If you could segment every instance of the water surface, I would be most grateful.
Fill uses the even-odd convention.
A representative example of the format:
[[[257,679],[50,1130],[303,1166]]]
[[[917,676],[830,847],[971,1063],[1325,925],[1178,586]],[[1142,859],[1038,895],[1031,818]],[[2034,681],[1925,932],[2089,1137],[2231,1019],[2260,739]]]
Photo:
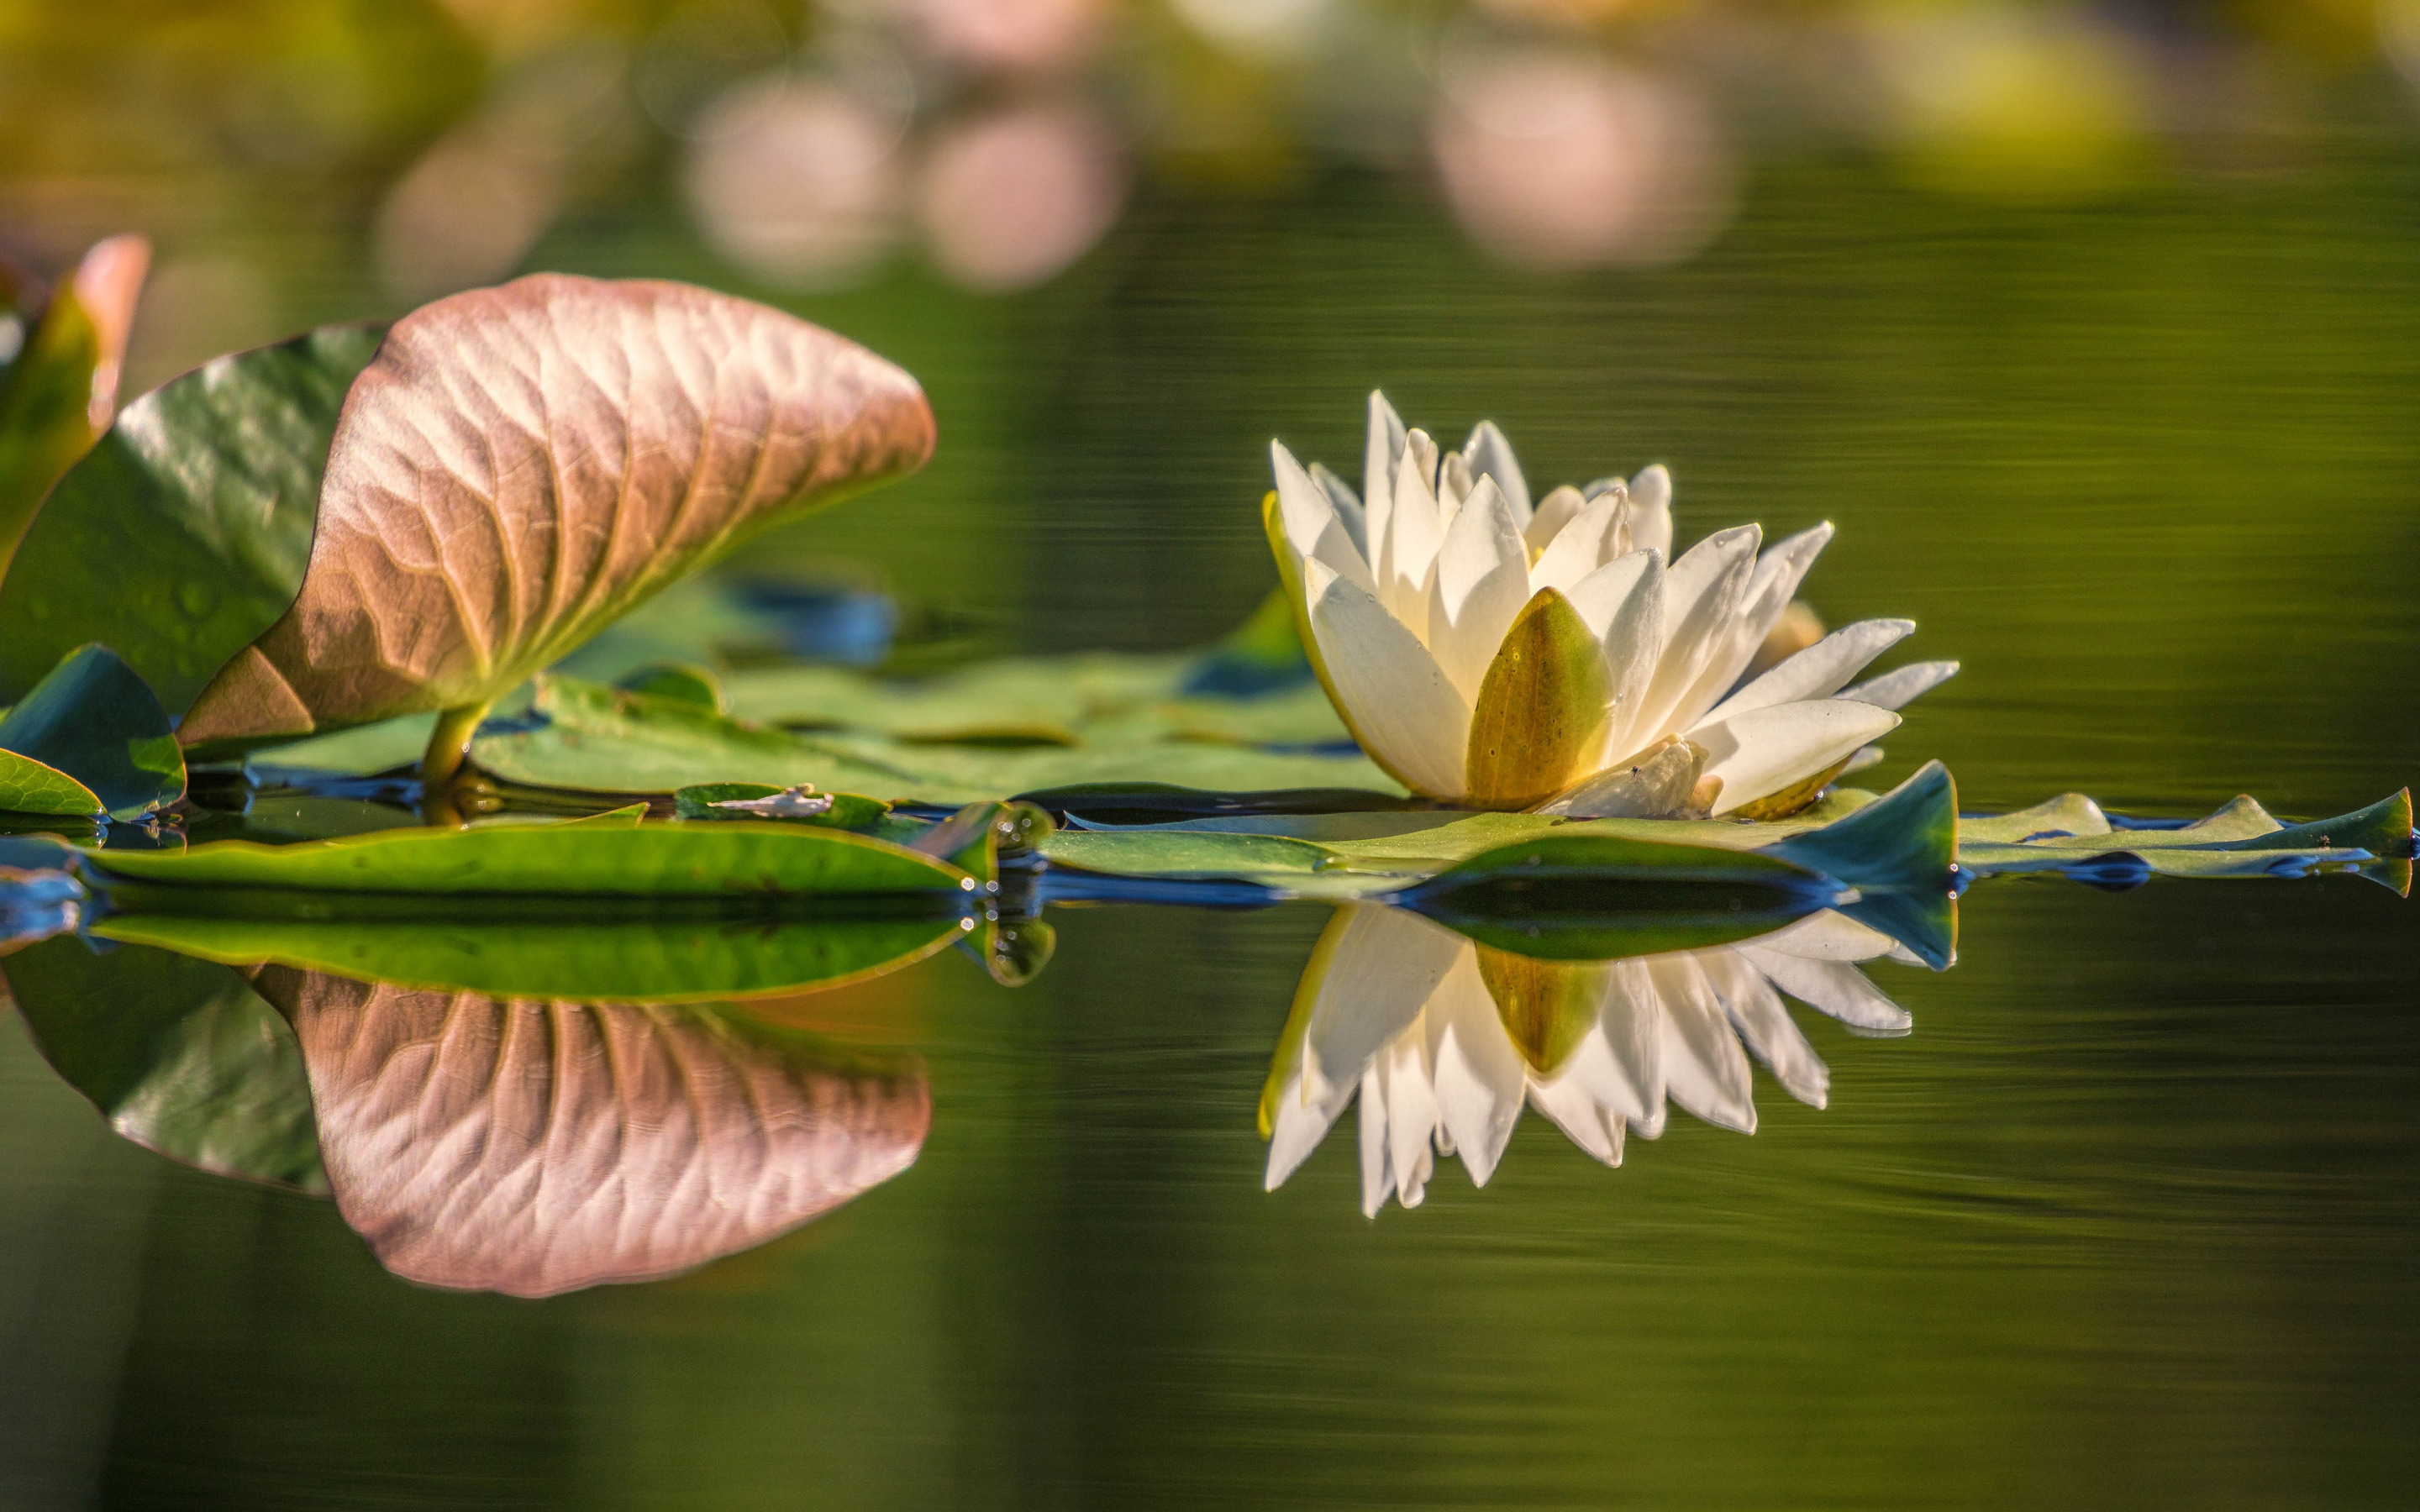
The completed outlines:
[[[2059,879],[1986,881],[1965,896],[1956,969],[1869,968],[1916,1027],[1881,1041],[1798,1013],[1831,1072],[1828,1107],[1804,1107],[1758,1072],[1752,1137],[1682,1116],[1608,1171],[1531,1114],[1484,1190],[1443,1161],[1421,1207],[1363,1218],[1351,1113],[1298,1175],[1268,1194],[1254,1106],[1325,910],[1060,909],[1058,956],[1033,985],[1010,992],[958,952],[776,1011],[861,1051],[922,1060],[931,1123],[913,1165],[796,1233],[677,1278],[530,1300],[426,1289],[389,1273],[330,1202],[200,1175],[116,1139],[9,1020],[0,1033],[0,1502],[45,1506],[2328,1506],[2400,1505],[2416,1466],[2420,1041],[2409,905],[2357,877],[2097,889]],[[2294,818],[2350,810],[2413,775],[2420,243],[2408,150],[2361,140],[2304,145],[2294,174],[2214,173],[2088,211],[2018,214],[1947,205],[1838,163],[1770,166],[1740,224],[1699,262],[1667,273],[1539,281],[1488,269],[1424,209],[1346,180],[1278,207],[1196,201],[1150,208],[1068,283],[1027,301],[978,305],[912,277],[804,308],[908,362],[931,388],[945,440],[929,474],[804,528],[784,548],[876,562],[910,597],[969,614],[997,647],[1174,646],[1214,636],[1252,606],[1268,582],[1256,512],[1267,436],[1349,465],[1364,390],[1383,382],[1415,424],[1501,420],[1538,475],[1673,465],[1684,536],[1741,518],[1842,527],[1808,589],[1826,617],[1915,616],[1913,652],[1966,663],[1891,739],[1886,781],[1943,756],[1970,808],[2003,809],[2075,787],[2135,813],[2187,815],[2244,791]],[[730,279],[640,220],[568,232],[540,255],[552,267]]]

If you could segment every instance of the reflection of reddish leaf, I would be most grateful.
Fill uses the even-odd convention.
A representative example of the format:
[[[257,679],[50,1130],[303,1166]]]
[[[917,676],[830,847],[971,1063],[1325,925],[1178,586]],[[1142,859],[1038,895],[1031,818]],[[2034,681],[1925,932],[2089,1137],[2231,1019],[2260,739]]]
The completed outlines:
[[[475,708],[545,667],[642,601],[764,527],[923,465],[935,444],[933,415],[912,378],[862,347],[779,311],[687,285],[540,275],[438,301],[398,320],[348,394],[329,455],[309,564],[291,610],[220,672],[179,727],[185,743],[311,732],[424,710]]]
[[[745,1037],[728,1022],[695,1011],[514,999],[372,984],[271,966],[256,986],[294,1021],[310,1078],[325,1165],[340,1210],[391,1272],[426,1285],[538,1297],[597,1284],[664,1277],[769,1240],[899,1173],[915,1160],[929,1123],[929,1091],[919,1071],[880,1072],[827,1064],[780,1037]]]

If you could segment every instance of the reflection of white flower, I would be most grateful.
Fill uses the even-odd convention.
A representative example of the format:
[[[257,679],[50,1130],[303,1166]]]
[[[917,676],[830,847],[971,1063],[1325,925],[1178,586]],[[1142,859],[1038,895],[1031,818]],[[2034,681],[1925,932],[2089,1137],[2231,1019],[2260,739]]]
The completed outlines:
[[[1862,747],[1899,722],[1893,710],[1955,671],[1955,662],[1917,663],[1848,688],[1866,663],[1915,628],[1907,620],[1863,621],[1834,633],[1737,687],[1832,532],[1823,524],[1762,549],[1755,525],[1718,532],[1671,561],[1670,478],[1659,465],[1628,479],[1557,488],[1534,503],[1510,445],[1492,423],[1480,424],[1461,452],[1444,452],[1373,393],[1363,498],[1325,469],[1304,470],[1282,445],[1272,443],[1277,487],[1264,512],[1270,538],[1321,676],[1344,720],[1372,758],[1417,793],[1481,807],[1652,816],[1700,809],[1759,817],[1803,805]]]
[[[1651,1138],[1662,1134],[1668,1098],[1704,1120],[1745,1133],[1755,1130],[1747,1052],[1752,1051],[1795,1098],[1823,1107],[1829,1073],[1784,1008],[1783,992],[1866,1032],[1904,1032],[1910,1019],[1850,963],[1902,952],[1889,937],[1831,911],[1740,945],[1615,962],[1539,962],[1481,946],[1416,914],[1372,903],[1341,908],[1312,955],[1263,1099],[1262,1126],[1271,1144],[1266,1184],[1273,1191],[1303,1163],[1358,1092],[1363,1211],[1373,1216],[1391,1194],[1406,1208],[1419,1204],[1436,1155],[1459,1155],[1477,1186],[1493,1175],[1525,1101],[1603,1163],[1620,1164],[1625,1125]]]

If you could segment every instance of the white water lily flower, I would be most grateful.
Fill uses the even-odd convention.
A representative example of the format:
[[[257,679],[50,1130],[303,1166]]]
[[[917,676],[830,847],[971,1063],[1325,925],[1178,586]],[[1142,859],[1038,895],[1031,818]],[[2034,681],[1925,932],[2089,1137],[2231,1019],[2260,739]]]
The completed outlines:
[[[1374,903],[1342,907],[1314,950],[1264,1094],[1260,1123],[1270,1147],[1265,1186],[1274,1191],[1304,1162],[1357,1094],[1363,1211],[1373,1217],[1391,1194],[1404,1208],[1419,1205],[1437,1156],[1460,1156],[1475,1186],[1492,1177],[1526,1102],[1607,1166],[1621,1164],[1625,1127],[1652,1139],[1664,1131],[1668,1100],[1713,1124],[1753,1134],[1749,1052],[1796,1098],[1820,1109],[1827,1102],[1828,1072],[1786,1011],[1783,993],[1867,1033],[1905,1033],[1911,1019],[1851,964],[1885,955],[1920,964],[1888,936],[1829,910],[1740,945],[1609,962],[1543,962],[1481,946],[1417,914]]]
[[[1671,482],[1662,466],[1533,499],[1510,445],[1492,422],[1480,424],[1460,452],[1444,452],[1373,393],[1363,495],[1321,466],[1305,470],[1281,443],[1271,443],[1277,486],[1264,518],[1311,657],[1341,716],[1372,759],[1417,794],[1488,809],[1535,809],[1587,817],[1695,812],[1774,818],[1803,806],[1873,740],[1898,724],[1895,710],[1956,671],[1955,662],[1920,662],[1851,687],[1863,667],[1915,628],[1907,620],[1868,620],[1834,632],[1741,684],[1833,530],[1827,523],[1763,548],[1754,524],[1718,532],[1672,558]]]

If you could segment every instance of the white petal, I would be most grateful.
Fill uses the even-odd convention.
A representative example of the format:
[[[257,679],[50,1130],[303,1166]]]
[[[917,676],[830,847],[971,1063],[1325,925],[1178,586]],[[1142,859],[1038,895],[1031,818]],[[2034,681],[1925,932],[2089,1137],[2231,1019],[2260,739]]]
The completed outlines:
[[[1750,598],[1755,599],[1776,594],[1778,605],[1785,607],[1792,600],[1820,554],[1835,534],[1835,528],[1829,520],[1775,543],[1762,552],[1750,585]]]
[[[1606,734],[1606,758],[1622,755],[1647,743],[1634,735],[1661,658],[1667,574],[1660,552],[1644,549],[1614,560],[1582,579],[1570,593],[1571,601],[1604,650],[1614,702]]]
[[[1845,690],[1841,696],[1886,709],[1898,709],[1954,675],[1961,667],[1956,660],[1936,660],[1910,664],[1894,670]]]
[[[1530,1085],[1528,1091],[1529,1104],[1562,1130],[1573,1141],[1607,1166],[1619,1166],[1621,1161],[1623,1120],[1596,1102],[1577,1081],[1566,1075],[1549,1083]]]
[[[1369,398],[1363,494],[1367,521],[1364,553],[1375,575],[1383,580],[1388,563],[1395,471],[1407,440],[1405,426],[1381,392],[1373,391]]]
[[[1723,779],[1714,810],[1716,817],[1821,773],[1900,722],[1896,713],[1837,698],[1791,703],[1749,711],[1689,730],[1686,737],[1708,748],[1707,775]]]
[[[1356,546],[1363,553],[1365,563],[1369,559],[1369,544],[1366,524],[1366,509],[1358,494],[1343,480],[1322,464],[1314,462],[1309,468],[1311,478],[1324,489]]]
[[[1332,1088],[1353,1088],[1384,1047],[1411,1027],[1458,958],[1475,949],[1467,940],[1415,913],[1377,904],[1353,904],[1342,911],[1334,933],[1325,938],[1325,957],[1306,1033],[1305,1063],[1309,1070],[1309,1093],[1314,1100]]]
[[[1825,909],[1740,947],[1813,960],[1860,962],[1890,954],[1899,945],[1891,936],[1835,910]]]
[[[1428,594],[1445,527],[1432,483],[1435,448],[1420,432],[1413,431],[1396,469],[1388,560],[1373,565],[1387,607],[1426,644]]]
[[[1314,482],[1282,443],[1271,441],[1271,454],[1280,503],[1280,520],[1289,542],[1303,558],[1319,561],[1365,591],[1375,594],[1376,585],[1370,568],[1343,525],[1326,490]]]
[[[1668,569],[1664,585],[1661,645],[1654,671],[1626,725],[1626,744],[1635,749],[1677,730],[1673,717],[1682,699],[1695,687],[1710,657],[1724,646],[1750,575],[1760,531],[1753,525],[1720,532],[1697,544]]]
[[[1429,1149],[1437,1126],[1437,1106],[1424,1031],[1403,1036],[1383,1053],[1376,1067],[1386,1098],[1385,1123],[1388,1165],[1393,1172],[1398,1199],[1405,1208],[1419,1205],[1430,1165]]]
[[[1914,621],[1883,619],[1860,622],[1848,625],[1777,664],[1723,702],[1705,717],[1709,722],[1751,709],[1827,697],[1838,691],[1873,658],[1914,630]]]
[[[1362,1217],[1377,1217],[1377,1211],[1394,1193],[1394,1164],[1387,1148],[1387,1088],[1376,1066],[1362,1072],[1362,1112],[1360,1116],[1360,1155],[1362,1159]]]
[[[1312,1101],[1303,1097],[1299,1072],[1280,1089],[1273,1120],[1264,1189],[1273,1192],[1293,1174],[1325,1138],[1328,1131],[1359,1082],[1347,1082],[1341,1093],[1327,1100]]]
[[[1855,965],[1841,962],[1811,960],[1750,945],[1734,948],[1783,992],[1853,1027],[1875,1033],[1905,1033],[1912,1025],[1912,1015],[1884,995]]]
[[[1388,1137],[1389,1128],[1384,1077],[1374,1063],[1364,1074],[1359,1096],[1358,1135],[1362,1193],[1362,1209],[1366,1217],[1374,1217],[1395,1187]]]
[[[1336,693],[1352,726],[1397,774],[1432,797],[1457,798],[1466,790],[1465,764],[1470,719],[1469,706],[1419,640],[1367,593],[1313,560],[1303,567],[1312,631]]]
[[[1466,457],[1461,453],[1448,453],[1441,459],[1437,480],[1437,493],[1441,518],[1450,523],[1475,489],[1476,480]]]
[[[1589,629],[1603,641],[1626,616],[1636,614],[1642,604],[1651,602],[1657,612],[1644,627],[1651,640],[1661,629],[1665,569],[1660,553],[1644,551],[1629,553],[1592,571],[1565,592]],[[1639,649],[1624,644],[1627,651]]]
[[[1790,1015],[1786,1006],[1761,972],[1731,949],[1699,951],[1699,962],[1728,1012],[1741,1039],[1793,1097],[1819,1109],[1827,1103],[1828,1070]]]
[[[1615,1121],[1637,1123],[1650,1117],[1651,1102],[1646,1085],[1640,1080],[1639,1066],[1659,1060],[1652,1035],[1660,1026],[1660,1015],[1637,1016],[1624,1012],[1610,1020],[1606,1016],[1611,995],[1600,1001],[1597,1018],[1555,1079],[1558,1086],[1577,1086]],[[1638,1022],[1647,1025],[1647,1038],[1642,1041],[1634,1031]],[[1652,1105],[1661,1106],[1660,1086],[1653,1094]],[[1622,1049],[1616,1051],[1616,1039],[1623,1040]]]
[[[1525,541],[1532,554],[1544,552],[1558,536],[1592,501],[1584,498],[1579,491],[1566,485],[1550,491],[1537,505],[1534,513],[1524,527]]]
[[[1493,421],[1483,421],[1470,433],[1463,453],[1474,476],[1494,478],[1512,508],[1516,520],[1526,527],[1533,517],[1530,492],[1509,440]]]
[[[1617,519],[1626,501],[1620,494],[1612,494],[1588,503],[1552,536],[1538,558],[1530,578],[1535,588],[1553,587],[1566,592],[1611,559],[1606,554]],[[1562,494],[1576,500],[1576,493],[1559,489],[1548,498],[1550,503]]]
[[[1476,1186],[1484,1186],[1498,1163],[1523,1105],[1527,1080],[1524,1064],[1504,1029],[1495,1003],[1479,973],[1474,954],[1442,983],[1429,1015],[1437,1120],[1450,1139]]]
[[[1728,629],[1718,633],[1697,677],[1666,718],[1669,728],[1685,729],[1699,723],[1731,690],[1787,609],[1813,562],[1834,532],[1828,522],[1778,542],[1761,554]]]
[[[1673,492],[1668,471],[1660,463],[1644,469],[1630,480],[1626,487],[1634,506],[1629,517],[1633,549],[1658,549],[1670,559],[1673,535],[1670,511]]]
[[[1688,953],[1652,958],[1646,963],[1666,1019],[1662,1058],[1668,1092],[1672,1100],[1705,1121],[1752,1134],[1756,1127],[1751,1075],[1745,1053],[1696,961]]]
[[[1615,1081],[1628,1089],[1628,1114],[1632,1127],[1646,1138],[1657,1138],[1665,1128],[1667,1086],[1663,1065],[1664,1017],[1654,982],[1643,959],[1633,958],[1615,962],[1599,1020],[1598,1035]]]
[[[1507,502],[1491,478],[1483,480],[1450,526],[1436,560],[1428,615],[1428,643],[1436,661],[1465,698],[1475,704],[1481,684],[1509,628],[1530,597],[1530,578],[1526,548]]]

